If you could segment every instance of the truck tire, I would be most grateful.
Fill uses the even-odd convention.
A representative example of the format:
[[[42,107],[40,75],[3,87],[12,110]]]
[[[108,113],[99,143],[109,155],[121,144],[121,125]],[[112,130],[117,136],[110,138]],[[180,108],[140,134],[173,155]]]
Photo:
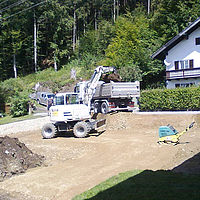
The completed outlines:
[[[101,105],[101,113],[106,114],[107,114],[109,110],[108,107],[107,103],[105,102],[104,101]]]
[[[94,113],[100,113],[101,111],[100,112],[100,107],[99,103],[95,103],[94,106]]]
[[[80,122],[76,123],[73,129],[74,135],[79,138],[81,138],[86,137],[88,133],[90,130],[90,129],[87,123],[85,122]]]
[[[54,124],[50,123],[48,123],[44,125],[42,129],[42,135],[44,139],[48,139],[53,138],[56,136],[57,130]]]

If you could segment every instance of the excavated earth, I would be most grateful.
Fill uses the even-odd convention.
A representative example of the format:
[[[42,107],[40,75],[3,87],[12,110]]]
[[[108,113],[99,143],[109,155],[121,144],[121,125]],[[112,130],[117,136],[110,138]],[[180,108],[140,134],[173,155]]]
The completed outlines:
[[[200,150],[200,115],[192,113],[162,114],[148,114],[120,112],[110,114],[106,116],[98,116],[101,118],[106,117],[107,123],[105,127],[96,132],[92,133],[86,138],[75,138],[71,132],[59,135],[58,137],[51,139],[42,139],[39,127],[32,131],[27,131],[22,128],[21,132],[9,134],[9,137],[0,138],[0,154],[1,158],[0,162],[1,178],[8,177],[0,183],[0,200],[7,200],[70,200],[76,195],[81,193],[87,190],[112,176],[125,171],[137,169],[147,169],[155,171],[162,169],[167,170],[171,170],[179,172],[200,174],[200,158],[199,154]],[[179,131],[184,130],[192,121],[196,122],[193,128],[181,137],[180,144],[174,146],[170,144],[165,144],[161,145],[157,144],[158,138],[158,130],[160,126],[170,124]],[[31,126],[31,122],[24,121],[24,124]],[[17,122],[12,125],[17,127]],[[21,174],[15,175],[19,172]],[[42,163],[45,157],[44,163]]]
[[[33,168],[39,166],[41,166],[44,160],[44,157],[39,155],[35,154],[25,146],[26,145],[22,143],[16,138],[11,138],[7,136],[3,137],[0,137],[0,181],[2,181],[7,178],[11,177],[11,176],[23,173],[28,169]]]

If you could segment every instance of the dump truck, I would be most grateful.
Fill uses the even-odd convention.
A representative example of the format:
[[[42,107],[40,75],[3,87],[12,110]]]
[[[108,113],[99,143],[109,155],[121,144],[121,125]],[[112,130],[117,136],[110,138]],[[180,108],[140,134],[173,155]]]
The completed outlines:
[[[110,81],[110,83],[106,83],[102,81],[99,81],[98,83],[91,101],[91,110],[92,110],[96,113],[103,113],[105,114],[112,111],[126,110],[130,111],[137,110],[138,108],[138,99],[140,95],[140,83],[139,81],[131,82],[116,82]],[[85,91],[84,93],[86,86],[87,88],[87,81],[83,81],[76,84],[75,90],[79,95],[79,97],[80,101],[84,101]]]

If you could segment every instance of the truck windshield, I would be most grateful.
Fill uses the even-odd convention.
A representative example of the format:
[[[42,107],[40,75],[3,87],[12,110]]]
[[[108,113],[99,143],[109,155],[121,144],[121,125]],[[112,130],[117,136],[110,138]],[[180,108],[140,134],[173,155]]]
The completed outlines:
[[[66,104],[79,104],[79,102],[78,95],[76,94],[66,94]]]
[[[55,105],[64,105],[64,96],[56,96],[55,99]]]
[[[55,105],[60,105],[75,104],[79,104],[79,99],[77,94],[65,94],[63,95],[55,96]]]

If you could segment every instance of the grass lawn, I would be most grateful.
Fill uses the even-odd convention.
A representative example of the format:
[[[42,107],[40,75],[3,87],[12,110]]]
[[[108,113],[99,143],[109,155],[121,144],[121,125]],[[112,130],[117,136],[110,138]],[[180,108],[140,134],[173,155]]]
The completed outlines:
[[[16,117],[6,116],[2,118],[0,118],[0,125],[6,124],[19,121],[25,120],[38,118],[38,116],[28,115],[24,115],[26,116]]]
[[[139,170],[129,171],[130,172],[121,173],[116,176],[112,177],[104,182],[85,192],[73,198],[73,200],[135,200],[195,200],[200,199],[200,175],[190,175],[161,170],[157,171],[152,171],[148,170],[142,171]]]

